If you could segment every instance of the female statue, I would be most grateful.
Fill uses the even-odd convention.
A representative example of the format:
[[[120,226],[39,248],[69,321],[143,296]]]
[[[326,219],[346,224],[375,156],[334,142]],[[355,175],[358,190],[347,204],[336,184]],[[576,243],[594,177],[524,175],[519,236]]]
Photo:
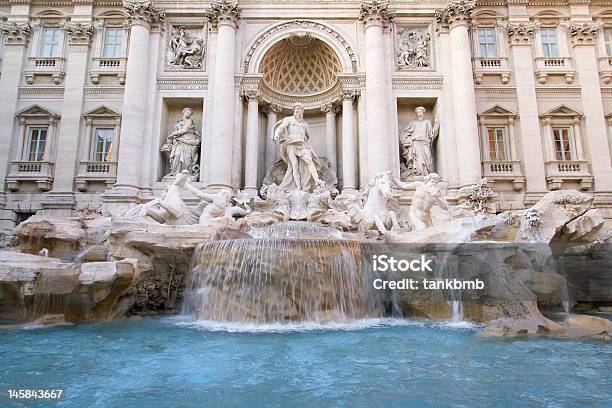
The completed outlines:
[[[168,175],[172,176],[180,173],[184,170],[188,171],[190,175],[195,175],[198,169],[198,165],[199,150],[201,142],[201,136],[196,130],[195,122],[191,118],[193,111],[189,108],[184,108],[182,112],[182,118],[177,122],[173,133],[169,135],[166,144],[162,147],[162,151],[169,154],[169,171]]]

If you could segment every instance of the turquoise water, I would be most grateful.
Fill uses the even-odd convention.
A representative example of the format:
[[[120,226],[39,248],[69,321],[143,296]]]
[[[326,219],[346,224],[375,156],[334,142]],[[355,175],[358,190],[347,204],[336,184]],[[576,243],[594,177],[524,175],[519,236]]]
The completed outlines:
[[[262,329],[236,326],[223,328],[210,324],[193,324],[173,317],[135,321],[85,324],[72,327],[45,328],[0,332],[0,407],[34,405],[10,403],[5,396],[8,388],[64,388],[67,398],[59,403],[44,403],[37,406],[88,407],[448,407],[591,407],[612,407],[612,346],[603,342],[559,340],[548,338],[511,339],[485,339],[477,336],[474,328],[449,327],[442,324],[389,320],[357,322],[353,325],[329,329],[299,326],[283,332],[273,325]]]

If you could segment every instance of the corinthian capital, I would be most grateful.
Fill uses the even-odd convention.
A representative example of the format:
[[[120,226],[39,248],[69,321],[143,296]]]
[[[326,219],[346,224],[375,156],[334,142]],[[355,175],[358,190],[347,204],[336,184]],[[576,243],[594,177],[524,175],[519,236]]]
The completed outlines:
[[[235,0],[214,0],[211,4],[212,11],[211,12],[211,17],[213,24],[217,26],[224,25],[230,25],[235,28],[237,28],[240,17],[240,10],[238,6],[238,2]]]
[[[582,45],[594,45],[597,33],[601,27],[601,25],[597,23],[588,22],[581,24],[571,24],[569,27],[569,31],[571,38],[571,42],[573,46]]]
[[[453,0],[445,8],[436,10],[435,15],[438,24],[444,26],[465,25],[469,24],[475,5],[475,0]]]
[[[89,23],[84,24],[82,23],[74,23],[70,22],[65,25],[64,28],[68,36],[68,40],[70,44],[75,45],[90,45],[90,41],[94,31],[93,25]]]
[[[150,28],[151,25],[164,20],[165,16],[165,11],[153,7],[151,1],[145,0],[123,0],[123,6],[128,15],[128,25],[140,24]]]
[[[247,90],[243,90],[241,93],[243,98],[247,101],[259,101],[261,96],[261,92],[259,90],[253,89],[249,89]]]
[[[510,40],[511,45],[527,45],[531,44],[531,41],[535,32],[535,24],[513,24],[511,23],[507,25],[507,30],[508,36]]]
[[[3,36],[7,44],[27,45],[31,29],[28,23],[17,24],[19,23],[7,22],[9,23],[3,23],[1,27]]]
[[[394,13],[388,9],[389,4],[389,0],[363,0],[361,4],[360,19],[367,27],[371,25],[377,25],[384,26],[394,19]]]

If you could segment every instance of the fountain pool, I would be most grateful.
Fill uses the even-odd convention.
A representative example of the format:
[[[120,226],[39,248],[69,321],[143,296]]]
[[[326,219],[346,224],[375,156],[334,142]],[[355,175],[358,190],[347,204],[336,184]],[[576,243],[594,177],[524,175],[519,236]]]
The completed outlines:
[[[539,337],[518,339],[484,338],[477,335],[477,328],[460,327],[439,323],[403,320],[361,320],[338,326],[218,324],[169,317],[133,321],[83,324],[71,327],[54,327],[0,332],[0,407],[35,406],[10,402],[5,397],[6,389],[33,386],[65,389],[66,399],[58,405],[47,403],[38,406],[85,407],[259,407],[326,407],[339,406],[362,407],[445,407],[449,406],[484,407],[562,407],[610,406],[612,347],[602,341],[567,340]]]

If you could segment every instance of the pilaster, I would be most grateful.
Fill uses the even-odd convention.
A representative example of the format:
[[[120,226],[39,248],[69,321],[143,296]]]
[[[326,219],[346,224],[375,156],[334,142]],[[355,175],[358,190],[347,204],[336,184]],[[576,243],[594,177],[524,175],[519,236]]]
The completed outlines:
[[[436,11],[436,17],[438,25],[449,27],[450,43],[450,58],[452,78],[452,94],[454,117],[454,124],[457,146],[457,157],[459,164],[459,178],[461,187],[472,185],[481,177],[480,149],[477,120],[476,101],[474,86],[471,46],[469,35],[469,26],[475,1],[451,1],[445,8]]]
[[[540,130],[539,114],[535,89],[534,68],[534,60],[531,47],[536,30],[535,24],[529,23],[511,23],[507,25],[507,30],[513,59],[518,103],[519,125],[522,150],[522,162],[525,173],[526,183],[526,202],[532,202],[540,198],[547,191],[544,161],[546,153],[543,149],[543,137]]]
[[[581,94],[582,104],[586,125],[586,132],[583,132],[584,141],[589,152],[591,169],[595,184],[595,192],[612,193],[612,173],[611,158],[607,138],[607,129],[600,82],[596,49],[596,40],[600,25],[596,23],[587,22],[579,24],[570,24],[569,28],[571,43],[574,48],[575,64],[582,90]]]
[[[28,23],[16,22],[8,22],[2,24],[1,28],[4,40],[4,48],[2,66],[2,74],[0,77],[0,118],[0,203],[6,203],[6,198],[4,194],[6,178],[11,159],[11,149],[14,124],[14,115],[17,110],[18,92],[18,88],[21,80],[25,62],[26,54],[30,36],[30,26]]]

